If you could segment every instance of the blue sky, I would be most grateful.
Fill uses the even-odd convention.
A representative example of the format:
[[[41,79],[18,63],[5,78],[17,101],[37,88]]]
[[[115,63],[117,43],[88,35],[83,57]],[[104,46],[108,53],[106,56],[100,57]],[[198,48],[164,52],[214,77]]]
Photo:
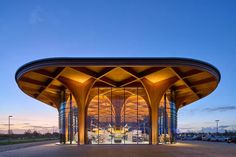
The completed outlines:
[[[129,0],[70,1],[50,0],[46,1],[30,0],[14,0],[0,0],[0,69],[1,73],[0,80],[0,96],[1,100],[0,107],[0,134],[6,129],[7,115],[13,115],[12,122],[15,126],[15,132],[30,128],[31,129],[51,130],[57,127],[57,111],[54,109],[38,101],[31,98],[20,91],[15,82],[14,77],[15,71],[22,65],[32,60],[50,57],[119,57],[182,57],[198,59],[211,63],[219,69],[222,75],[222,79],[217,89],[210,95],[180,110],[178,115],[179,123],[179,129],[183,131],[204,129],[211,130],[215,127],[214,119],[220,119],[220,129],[236,129],[236,106],[235,102],[236,94],[235,90],[236,48],[236,0],[230,0],[145,0],[147,1]]]

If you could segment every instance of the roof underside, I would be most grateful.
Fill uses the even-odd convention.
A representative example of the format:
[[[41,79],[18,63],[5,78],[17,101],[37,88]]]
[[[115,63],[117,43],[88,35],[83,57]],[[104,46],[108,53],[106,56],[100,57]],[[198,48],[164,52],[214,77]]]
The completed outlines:
[[[19,86],[24,92],[32,97],[52,106],[56,107],[55,102],[59,100],[59,92],[64,87],[59,78],[63,77],[77,82],[81,85],[90,79],[97,79],[94,88],[99,87],[143,87],[139,79],[146,79],[154,84],[161,81],[174,77],[178,77],[178,81],[173,86],[176,96],[176,100],[181,100],[183,105],[185,105],[195,101],[211,93],[217,86],[220,80],[220,73],[216,68],[207,63],[190,59],[176,58],[107,58],[103,59],[87,58],[55,58],[51,59],[47,59],[35,61],[22,66],[16,73],[16,80]]]

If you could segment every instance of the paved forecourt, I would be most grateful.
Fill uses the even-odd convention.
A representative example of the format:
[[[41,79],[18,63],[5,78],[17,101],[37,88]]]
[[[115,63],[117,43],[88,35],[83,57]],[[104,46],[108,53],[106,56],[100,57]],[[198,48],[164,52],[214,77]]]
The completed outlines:
[[[54,156],[61,157],[68,156],[91,157],[109,157],[107,156],[115,157],[119,157],[123,156],[128,157],[141,157],[146,156],[150,157],[154,156],[163,157],[197,157],[201,156],[208,157],[235,157],[236,151],[236,144],[221,143],[203,142],[181,142],[176,144],[170,145],[80,145],[82,146],[74,145],[57,145],[54,143],[36,146],[1,152],[0,157],[49,157]]]

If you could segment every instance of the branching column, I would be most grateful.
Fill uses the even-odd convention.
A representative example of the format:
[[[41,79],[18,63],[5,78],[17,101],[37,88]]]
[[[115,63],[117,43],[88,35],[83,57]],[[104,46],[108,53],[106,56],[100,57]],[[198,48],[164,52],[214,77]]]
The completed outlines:
[[[158,132],[158,114],[159,104],[161,100],[162,97],[168,88],[170,88],[178,79],[177,77],[173,77],[156,83],[151,82],[147,79],[144,78],[141,80],[143,85],[144,86],[146,91],[149,98],[149,102],[151,107],[151,119],[152,141],[151,139],[152,144],[157,144],[159,143]]]
[[[95,79],[90,79],[85,82],[82,84],[72,80],[68,79],[64,77],[59,77],[58,80],[59,80],[70,90],[74,97],[78,106],[78,144],[82,145],[85,144],[85,131],[86,125],[85,127],[86,113],[86,105],[89,93],[95,81]]]

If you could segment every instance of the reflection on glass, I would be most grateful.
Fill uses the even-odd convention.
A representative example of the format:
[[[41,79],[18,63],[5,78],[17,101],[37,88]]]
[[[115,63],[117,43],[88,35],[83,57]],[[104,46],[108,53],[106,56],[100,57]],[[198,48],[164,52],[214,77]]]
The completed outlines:
[[[87,113],[87,120],[88,142],[90,144],[149,144],[149,135],[150,131],[149,116],[149,109],[143,97],[143,92],[144,92],[142,88],[96,88],[96,96],[94,96],[89,105]]]
[[[172,91],[169,91],[162,97],[159,108],[159,117],[158,121],[159,125],[159,142],[162,143],[171,143],[175,142],[176,133],[177,123],[177,113],[174,100],[174,96]]]
[[[76,103],[72,95],[70,94],[69,93],[67,97],[64,92],[62,95],[62,102],[59,109],[59,125],[60,139],[60,143],[67,143],[69,144],[78,143],[78,108]]]

